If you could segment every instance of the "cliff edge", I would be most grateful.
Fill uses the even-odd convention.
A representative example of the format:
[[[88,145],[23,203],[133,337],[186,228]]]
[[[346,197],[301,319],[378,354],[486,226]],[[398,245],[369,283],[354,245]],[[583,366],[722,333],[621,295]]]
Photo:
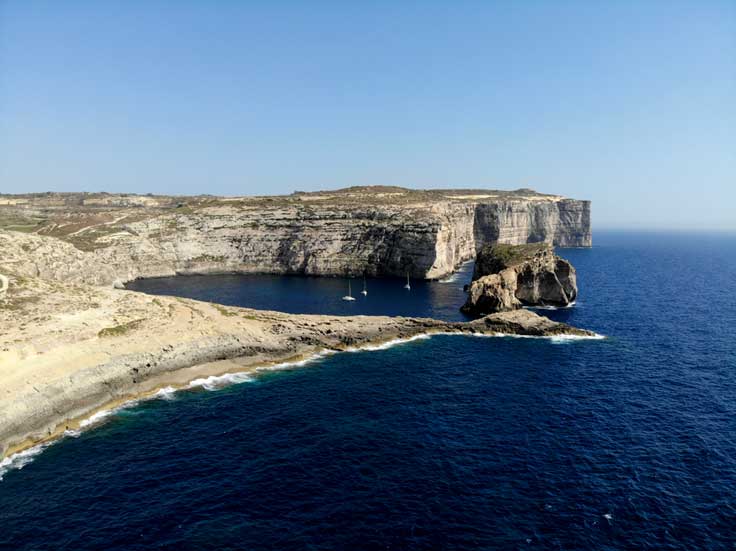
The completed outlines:
[[[0,228],[58,239],[69,245],[64,255],[73,264],[98,265],[103,268],[86,274],[53,260],[53,251],[43,255],[45,259],[32,268],[42,277],[72,277],[78,282],[109,285],[116,280],[123,282],[138,278],[201,273],[281,273],[332,276],[395,276],[436,280],[450,274],[464,261],[471,260],[485,244],[545,242],[560,246],[591,246],[590,203],[524,189],[513,191],[477,190],[412,190],[395,187],[373,186],[311,193],[298,192],[287,196],[239,197],[183,197],[74,193],[0,195]],[[38,258],[20,255],[13,260],[26,265]],[[28,248],[37,246],[29,239]]]

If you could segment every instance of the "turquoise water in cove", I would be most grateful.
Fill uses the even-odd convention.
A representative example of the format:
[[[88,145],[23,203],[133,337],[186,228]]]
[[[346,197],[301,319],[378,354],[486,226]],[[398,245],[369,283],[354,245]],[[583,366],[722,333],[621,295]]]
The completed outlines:
[[[594,248],[560,250],[578,269],[580,297],[574,308],[539,313],[606,335],[604,341],[435,336],[381,350],[334,354],[309,363],[238,380],[225,379],[137,404],[107,416],[89,429],[0,468],[0,549],[26,550],[263,549],[679,549],[733,549],[736,542],[736,236],[726,234],[596,233]],[[339,300],[347,292],[347,280],[267,276],[182,277],[135,282],[137,290],[292,312],[422,315],[458,320],[471,265],[452,282],[416,282],[405,292],[402,280],[368,280],[368,297],[359,296],[363,280],[353,280],[354,304]]]

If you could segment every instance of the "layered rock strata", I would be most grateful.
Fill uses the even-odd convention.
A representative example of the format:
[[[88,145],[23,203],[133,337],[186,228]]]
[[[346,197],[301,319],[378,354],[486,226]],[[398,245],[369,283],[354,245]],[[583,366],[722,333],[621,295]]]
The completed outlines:
[[[590,203],[524,190],[505,192],[482,190],[450,190],[420,191],[376,186],[315,193],[296,193],[290,196],[241,198],[116,196],[104,194],[51,194],[20,196],[0,196],[0,226],[33,234],[57,237],[73,247],[60,251],[39,251],[41,260],[34,266],[27,265],[40,256],[26,257],[7,250],[10,259],[43,277],[70,277],[84,283],[103,284],[139,278],[191,273],[285,273],[337,276],[349,275],[394,276],[431,279],[445,277],[487,243],[509,243],[546,242],[561,246],[590,246]],[[80,265],[100,265],[100,270],[85,273],[75,268]],[[26,247],[35,247],[38,243],[28,240]]]
[[[568,261],[556,255],[551,245],[544,243],[512,246],[499,244],[483,247],[476,260],[473,281],[469,287],[467,299],[461,310],[472,315],[479,315],[514,310],[526,306],[548,305],[561,307],[570,305],[577,298],[577,286],[575,269]]]

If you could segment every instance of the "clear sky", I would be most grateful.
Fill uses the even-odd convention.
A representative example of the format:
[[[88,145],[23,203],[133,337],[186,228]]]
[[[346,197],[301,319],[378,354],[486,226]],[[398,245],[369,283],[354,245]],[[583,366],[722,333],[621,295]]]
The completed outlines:
[[[530,188],[592,200],[594,227],[736,228],[736,1],[507,1],[503,2],[353,1],[66,1],[0,0],[0,192],[63,191],[105,191],[177,194],[266,194],[370,184],[434,187]]]

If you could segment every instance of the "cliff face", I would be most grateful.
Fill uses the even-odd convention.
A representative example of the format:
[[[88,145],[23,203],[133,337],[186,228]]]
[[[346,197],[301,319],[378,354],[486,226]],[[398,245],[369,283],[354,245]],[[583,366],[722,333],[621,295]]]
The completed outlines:
[[[514,310],[526,305],[543,305],[566,306],[575,301],[577,294],[576,273],[574,267],[566,260],[555,255],[552,246],[546,243],[513,246],[501,245],[486,246],[480,252],[477,259],[472,283],[468,291],[468,298],[462,308],[464,312],[475,315]]]
[[[403,276],[408,273],[414,278],[440,278],[452,272],[460,263],[474,257],[483,244],[499,242],[513,244],[542,241],[562,246],[590,246],[590,202],[543,195],[525,189],[517,192],[465,191],[439,191],[425,192],[375,187],[316,193],[300,193],[284,197],[234,198],[191,198],[69,195],[25,196],[6,206],[0,205],[0,227],[3,219],[13,221],[7,227],[60,238],[76,249],[50,250],[25,261],[20,253],[13,263],[35,263],[23,270],[55,278],[63,271],[77,281],[99,284],[180,273],[238,272],[285,273],[338,276],[349,275]],[[94,273],[81,269],[81,265],[98,265]],[[32,236],[26,246],[33,248]]]
[[[527,243],[545,242],[564,247],[590,247],[592,242],[590,226],[590,202],[566,199],[555,201],[503,201],[488,203],[476,203],[474,211],[474,235],[477,249],[488,243],[502,243],[515,245]]]

